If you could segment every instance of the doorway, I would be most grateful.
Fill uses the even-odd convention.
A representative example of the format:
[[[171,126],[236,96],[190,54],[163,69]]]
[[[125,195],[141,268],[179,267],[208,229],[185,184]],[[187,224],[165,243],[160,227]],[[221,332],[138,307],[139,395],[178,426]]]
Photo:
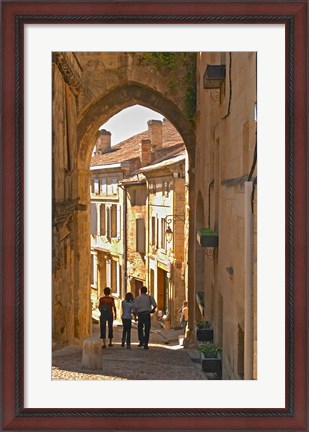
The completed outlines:
[[[158,268],[158,290],[157,288],[158,296],[158,310],[162,310],[166,316],[169,312],[169,280],[167,276],[167,272],[161,268]]]
[[[143,285],[143,281],[136,279],[134,279],[132,286],[133,289],[132,289],[134,297],[135,298],[140,295],[140,290]]]

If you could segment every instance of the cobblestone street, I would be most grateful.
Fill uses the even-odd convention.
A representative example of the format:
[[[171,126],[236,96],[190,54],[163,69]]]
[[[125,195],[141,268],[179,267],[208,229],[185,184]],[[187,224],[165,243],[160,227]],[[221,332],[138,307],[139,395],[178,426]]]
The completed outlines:
[[[168,331],[158,328],[152,329],[150,338],[149,351],[138,347],[137,330],[134,325],[132,329],[132,340],[131,349],[122,348],[120,344],[122,331],[122,326],[114,327],[114,332],[113,347],[109,347],[102,351],[102,369],[91,370],[82,368],[82,346],[73,346],[64,348],[53,352],[52,371],[52,379],[55,380],[203,380],[207,379],[198,360],[198,354],[196,350],[185,349],[179,345],[178,336],[181,332],[173,330]],[[99,324],[93,324],[93,336],[99,337]]]

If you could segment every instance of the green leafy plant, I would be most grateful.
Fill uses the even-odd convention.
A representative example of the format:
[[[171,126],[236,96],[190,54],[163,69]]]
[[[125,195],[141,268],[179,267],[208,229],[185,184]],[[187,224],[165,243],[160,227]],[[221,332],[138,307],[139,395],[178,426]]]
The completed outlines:
[[[203,247],[217,247],[218,245],[218,233],[214,232],[214,231],[207,227],[208,228],[201,228],[197,230],[197,242]]]
[[[179,71],[184,70],[185,73],[183,79],[184,79],[185,105],[185,113],[189,120],[193,121],[196,110],[196,53],[192,52],[148,52],[142,54],[143,59],[149,64],[154,65],[157,69],[162,71],[164,69],[168,71],[168,86],[172,94],[175,93],[177,86],[182,85],[179,81]]]
[[[217,345],[219,344],[211,343],[204,343],[199,345],[198,350],[202,353],[206,355],[207,357],[216,358],[218,353],[221,354],[222,350],[221,346]]]
[[[198,230],[198,233],[201,235],[212,235],[217,234],[214,231],[209,228],[202,228]]]
[[[211,327],[211,325],[209,321],[205,321],[199,320],[200,321],[196,321],[196,327],[199,329],[210,329]]]

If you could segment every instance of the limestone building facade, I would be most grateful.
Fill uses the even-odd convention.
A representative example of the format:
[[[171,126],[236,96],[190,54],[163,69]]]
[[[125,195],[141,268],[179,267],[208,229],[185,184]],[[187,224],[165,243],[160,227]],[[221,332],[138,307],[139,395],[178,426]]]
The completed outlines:
[[[147,273],[147,259],[142,260],[143,252],[136,254],[142,242],[136,245],[136,231],[143,230],[141,222],[136,222],[151,202],[154,217],[158,197],[153,185],[155,179],[161,186],[161,199],[165,192],[166,182],[171,184],[176,180],[184,186],[187,203],[178,212],[185,215],[184,227],[184,250],[173,262],[177,270],[170,272],[183,281],[189,304],[188,346],[195,344],[194,325],[197,319],[209,319],[213,324],[215,341],[222,346],[223,360],[223,379],[257,379],[257,210],[257,91],[256,53],[199,53],[191,55],[184,53],[166,53],[163,57],[168,62],[161,66],[143,53],[53,53],[53,277],[52,284],[53,306],[53,342],[61,346],[82,340],[91,334],[91,295],[102,288],[102,279],[117,280],[115,294],[126,289],[135,290],[144,281],[155,291],[156,275]],[[177,164],[186,166],[178,178],[169,177],[171,166],[157,166],[158,170],[149,169],[149,135],[140,138],[138,154],[144,149],[144,166],[141,161],[125,175],[125,166],[111,166],[103,173],[99,167],[116,163],[109,161],[95,163],[96,169],[90,170],[92,158],[93,147],[100,137],[98,130],[108,119],[121,110],[137,103],[159,112],[170,121],[177,130],[187,151],[187,161],[177,160]],[[154,271],[161,259],[162,248],[155,250],[148,240],[153,240],[152,220],[145,220],[145,248]],[[114,262],[115,274],[103,265],[96,280],[92,279],[91,245],[94,257],[104,249],[104,260]],[[217,236],[216,247],[202,247],[198,231],[210,228]],[[91,228],[101,234],[101,227],[111,233],[109,240],[91,238]],[[135,243],[122,250],[121,240],[126,234],[127,229],[135,239]],[[132,220],[125,224],[121,202],[131,206]],[[170,190],[164,200],[171,205],[171,215],[177,211]],[[173,225],[173,239],[182,237],[181,228]],[[95,205],[97,219],[91,223],[91,199]],[[204,295],[203,309],[197,302],[197,293]],[[101,196],[96,191],[105,191],[105,181],[111,192]],[[90,180],[95,172],[98,180],[92,184]],[[158,222],[157,234],[165,231]],[[184,268],[179,268],[183,256]],[[168,267],[160,269],[168,274]],[[177,85],[171,85],[170,76]],[[169,62],[172,57],[176,62]]]
[[[257,349],[257,323],[256,319],[257,281],[257,170],[256,162],[257,142],[257,132],[256,53],[199,53],[198,59],[196,131],[195,198],[191,208],[195,214],[193,230],[196,236],[198,229],[209,228],[218,234],[218,245],[213,248],[202,247],[196,242],[193,265],[195,293],[191,297],[191,311],[194,310],[194,319],[201,319],[201,314],[196,299],[197,292],[203,292],[205,301],[204,308],[204,317],[213,323],[215,341],[222,346],[224,371],[223,376],[227,379],[251,379],[257,377],[256,361]],[[216,74],[216,83],[211,73]]]
[[[181,148],[173,151],[159,161],[146,167],[141,170],[147,179],[148,191],[148,210],[147,214],[148,226],[147,256],[148,276],[148,284],[157,300],[159,316],[168,317],[172,327],[179,326],[179,317],[178,312],[181,307],[182,301],[187,299],[187,288],[185,274],[185,268],[187,245],[187,237],[186,233],[187,225],[186,207],[188,203],[186,191],[185,174],[187,158],[186,151]]]
[[[180,135],[168,120],[164,118],[163,122],[152,120],[148,121],[148,130],[132,137],[112,147],[110,145],[110,133],[104,130],[100,132],[91,161],[90,173],[91,215],[92,309],[95,309],[98,300],[105,286],[109,286],[116,301],[119,320],[121,316],[121,301],[129,290],[134,296],[138,296],[140,287],[146,284],[149,291],[155,298],[158,304],[158,318],[166,316],[173,326],[177,325],[178,312],[182,300],[186,297],[185,280],[184,250],[187,250],[185,238],[185,209],[188,196],[185,192],[185,184],[187,157],[185,146]],[[169,236],[165,233],[169,226]]]

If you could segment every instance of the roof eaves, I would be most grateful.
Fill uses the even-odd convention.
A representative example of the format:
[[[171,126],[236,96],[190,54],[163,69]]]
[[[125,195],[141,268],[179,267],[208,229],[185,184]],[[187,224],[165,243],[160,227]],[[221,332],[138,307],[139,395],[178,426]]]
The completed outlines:
[[[165,160],[161,162],[150,165],[146,167],[141,168],[138,172],[144,172],[153,171],[157,169],[166,167],[172,165],[173,165],[179,162],[184,161],[186,157],[185,154],[183,154],[168,160]]]

